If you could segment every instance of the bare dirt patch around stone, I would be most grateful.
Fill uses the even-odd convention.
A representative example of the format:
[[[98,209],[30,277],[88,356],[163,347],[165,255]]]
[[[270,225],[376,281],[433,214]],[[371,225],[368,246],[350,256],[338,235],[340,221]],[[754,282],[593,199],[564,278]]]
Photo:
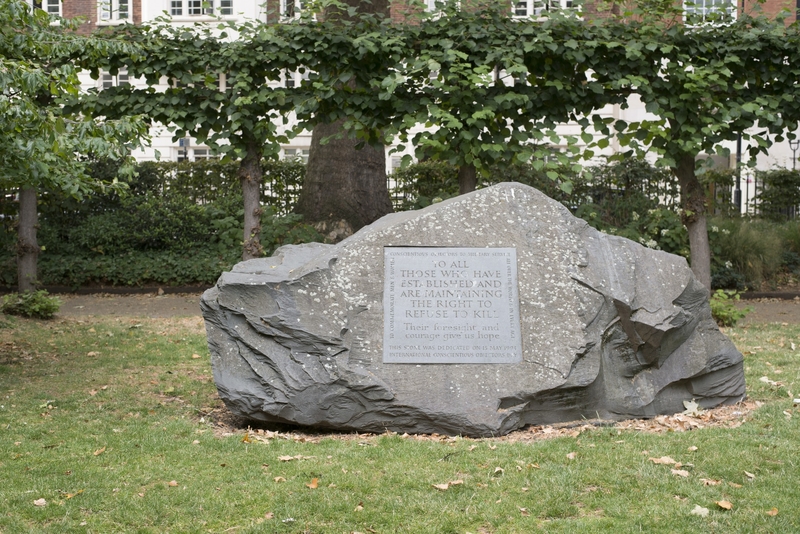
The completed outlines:
[[[58,295],[63,303],[58,313],[60,317],[81,316],[143,317],[152,318],[183,317],[201,317],[199,304],[202,293],[191,293],[168,294],[158,295],[153,293],[147,294],[125,295],[106,294],[74,295]]]
[[[771,298],[764,298],[740,301],[737,305],[738,308],[752,307],[752,311],[743,319],[741,324],[745,325],[759,323],[777,323],[800,324],[800,296],[791,300]]]

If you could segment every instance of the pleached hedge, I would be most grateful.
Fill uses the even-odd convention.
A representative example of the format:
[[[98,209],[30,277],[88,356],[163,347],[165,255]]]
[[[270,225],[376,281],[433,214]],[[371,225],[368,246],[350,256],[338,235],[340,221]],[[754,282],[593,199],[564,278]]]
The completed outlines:
[[[79,200],[50,192],[41,194],[39,241],[43,248],[38,260],[41,284],[75,287],[94,285],[134,286],[151,285],[175,286],[210,285],[241,258],[243,211],[236,164],[204,159],[196,162],[140,162],[137,176],[128,183],[127,192],[101,194]],[[631,239],[644,245],[688,257],[688,239],[679,214],[678,191],[668,172],[641,160],[632,159],[579,171],[566,166],[559,169],[560,183],[530,164],[494,168],[479,179],[479,188],[508,180],[528,184],[559,200],[575,214],[602,231]],[[800,220],[783,221],[731,217],[730,190],[732,175],[728,172],[710,172],[706,178],[710,209],[717,214],[709,220],[714,287],[736,289],[770,287],[800,276]],[[321,235],[292,213],[306,169],[300,160],[264,162],[262,244],[267,254],[283,244],[323,240]],[[447,163],[427,161],[396,170],[388,179],[395,210],[418,209],[458,194],[457,169]],[[10,288],[15,285],[14,233],[15,207],[13,193],[0,197],[3,228],[0,252],[0,285]],[[109,162],[94,163],[94,175],[108,181],[116,176],[116,166]],[[568,180],[573,190],[568,194],[560,184]]]

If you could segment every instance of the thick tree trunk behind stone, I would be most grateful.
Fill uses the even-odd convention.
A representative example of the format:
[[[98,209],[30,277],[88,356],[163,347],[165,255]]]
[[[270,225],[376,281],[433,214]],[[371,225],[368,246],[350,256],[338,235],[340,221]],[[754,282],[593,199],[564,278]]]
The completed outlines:
[[[345,135],[337,139],[332,139],[326,144],[321,144],[322,140],[341,131],[343,120],[330,124],[317,124],[312,133],[312,141],[304,184],[297,206],[296,211],[304,216],[305,221],[314,225],[333,240],[338,240],[385,215],[393,211],[386,182],[385,153],[383,149],[366,145],[360,149],[356,149],[357,141]]]
[[[474,165],[466,165],[459,167],[458,173],[459,187],[459,195],[475,191],[477,184],[477,172]]]
[[[20,188],[19,197],[19,214],[17,230],[18,238],[16,250],[17,258],[18,291],[21,292],[34,290],[37,282],[37,261],[40,248],[37,241],[38,209],[37,202],[37,190],[32,187]]]
[[[338,241],[364,226],[393,211],[386,182],[385,150],[365,145],[360,151],[356,149],[357,141],[350,138],[343,128],[343,119],[333,123],[319,124],[313,128],[312,140],[303,188],[295,211],[304,216],[305,222],[311,223],[331,241]],[[342,0],[342,2],[326,6],[320,17],[326,21],[337,22],[352,21],[362,14],[389,16],[389,0]],[[325,145],[321,144],[321,140],[338,133],[344,134],[341,138],[332,140]]]
[[[711,287],[711,275],[710,271],[711,257],[710,247],[706,222],[706,198],[705,191],[696,174],[695,167],[695,157],[691,155],[685,155],[678,160],[677,165],[673,170],[679,182],[681,193],[681,206],[683,210],[682,221],[687,228],[690,246],[690,260],[691,268],[696,278],[710,291]]]
[[[262,208],[260,204],[260,192],[263,174],[260,162],[260,151],[257,145],[253,144],[248,147],[246,156],[241,162],[238,171],[238,176],[240,180],[243,194],[244,214],[243,250],[242,259],[247,260],[263,256],[263,249],[260,242]]]

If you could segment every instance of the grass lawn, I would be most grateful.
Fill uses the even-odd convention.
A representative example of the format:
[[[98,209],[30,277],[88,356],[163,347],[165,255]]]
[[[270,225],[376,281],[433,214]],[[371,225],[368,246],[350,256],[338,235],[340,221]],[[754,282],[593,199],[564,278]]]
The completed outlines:
[[[655,433],[609,427],[584,428],[569,435],[545,440],[426,438],[392,435],[320,435],[283,432],[232,430],[218,421],[224,410],[216,396],[200,319],[136,319],[42,320],[9,319],[0,331],[0,533],[41,532],[215,532],[411,533],[638,532],[800,532],[800,410],[791,400],[800,394],[800,326],[773,324],[727,329],[745,357],[749,394],[760,406],[738,426]]]

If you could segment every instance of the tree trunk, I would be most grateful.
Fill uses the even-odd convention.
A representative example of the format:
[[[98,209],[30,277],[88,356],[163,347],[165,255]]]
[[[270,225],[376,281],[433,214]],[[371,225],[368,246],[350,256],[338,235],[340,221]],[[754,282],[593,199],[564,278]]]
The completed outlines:
[[[248,145],[246,157],[241,161],[238,174],[242,186],[244,210],[243,250],[242,259],[247,260],[263,256],[264,252],[260,242],[262,209],[260,205],[260,192],[263,174],[260,162],[260,151],[258,146],[254,143]]]
[[[458,171],[459,189],[459,195],[475,191],[477,184],[477,174],[476,167],[470,164],[459,167]]]
[[[393,211],[387,187],[384,150],[366,145],[360,149],[356,149],[357,140],[351,138],[346,135],[341,138],[331,140],[326,144],[321,144],[321,140],[341,131],[343,120],[328,124],[319,124],[313,129],[311,146],[305,179],[296,210],[304,216],[305,222],[313,224],[323,233],[333,231],[332,239],[337,240]]]
[[[695,277],[710,290],[711,286],[711,275],[710,271],[711,259],[710,247],[706,222],[706,199],[705,190],[697,178],[695,170],[695,156],[687,154],[681,157],[673,171],[679,182],[681,193],[682,221],[687,228],[690,246],[690,264]]]
[[[393,211],[386,182],[385,149],[368,146],[356,150],[357,141],[351,138],[343,128],[344,119],[333,123],[319,124],[314,127],[304,183],[295,211],[304,216],[305,222],[312,224],[330,240],[337,241]],[[343,0],[326,6],[320,17],[327,22],[337,22],[354,21],[360,14],[373,14],[389,16],[389,0]],[[342,138],[330,140],[327,144],[321,144],[322,139],[342,132]],[[352,12],[346,8],[356,8]]]
[[[18,291],[21,292],[34,290],[37,282],[37,260],[40,249],[37,240],[38,212],[37,199],[37,190],[33,187],[20,188],[19,195],[19,214],[17,230],[18,238],[16,250],[17,256]]]

